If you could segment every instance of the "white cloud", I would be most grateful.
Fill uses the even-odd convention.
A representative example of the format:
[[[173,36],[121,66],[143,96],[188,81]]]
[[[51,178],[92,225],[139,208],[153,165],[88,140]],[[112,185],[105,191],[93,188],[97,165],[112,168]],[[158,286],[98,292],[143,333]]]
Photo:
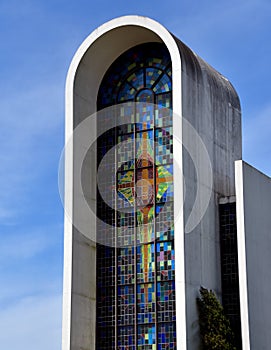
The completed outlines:
[[[1,237],[0,254],[0,262],[2,265],[6,262],[12,261],[13,263],[17,260],[29,259],[38,255],[47,250],[51,249],[58,243],[62,233],[63,228],[62,225],[49,225],[51,226],[40,227],[29,230],[30,229],[23,229],[14,233],[7,235]]]
[[[63,92],[61,87],[47,83],[42,86],[28,91],[17,91],[14,97],[12,93],[0,102],[1,117],[1,143],[0,160],[1,164],[0,173],[0,223],[9,224],[13,222],[20,211],[26,210],[27,206],[22,201],[26,200],[28,190],[41,183],[46,173],[51,172],[57,173],[57,151],[60,157],[61,142],[57,141],[63,139],[63,134],[64,122],[62,98]],[[52,156],[54,160],[56,164],[52,164]],[[55,148],[58,143],[59,149]]]
[[[50,296],[43,296],[32,298],[23,298],[0,313],[0,349],[25,350],[59,350],[61,347],[61,295],[54,295]]]
[[[47,295],[51,293],[61,292],[62,288],[62,278],[61,274],[62,268],[62,244],[63,225],[49,225],[42,228],[36,228],[31,231],[27,228],[24,228],[20,231],[6,235],[2,235],[0,249],[0,309],[9,307],[19,300],[28,296],[36,296],[40,294]]]
[[[1,120],[1,126],[5,128],[7,135],[17,132],[20,140],[30,136],[37,135],[40,133],[48,132],[60,125],[63,121],[63,113],[63,107],[62,103],[64,92],[64,87],[57,84],[51,81],[46,81],[40,86],[34,85],[32,89],[28,89],[27,91],[15,89],[15,91],[9,91],[5,98],[1,100],[0,108],[2,117]]]

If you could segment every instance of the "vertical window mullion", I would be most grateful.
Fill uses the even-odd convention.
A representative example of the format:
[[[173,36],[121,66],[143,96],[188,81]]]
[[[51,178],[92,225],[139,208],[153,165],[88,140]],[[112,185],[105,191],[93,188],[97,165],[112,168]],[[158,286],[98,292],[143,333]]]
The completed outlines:
[[[136,180],[137,172],[136,174],[137,164],[137,157],[136,153],[137,149],[136,144],[137,143],[136,136],[136,122],[137,120],[136,115],[137,109],[136,111],[136,107],[135,103],[133,107],[134,115],[133,125],[134,141],[134,321],[135,325],[134,330],[134,335],[135,349],[137,346],[137,335],[138,331],[137,318],[137,213],[136,192]]]

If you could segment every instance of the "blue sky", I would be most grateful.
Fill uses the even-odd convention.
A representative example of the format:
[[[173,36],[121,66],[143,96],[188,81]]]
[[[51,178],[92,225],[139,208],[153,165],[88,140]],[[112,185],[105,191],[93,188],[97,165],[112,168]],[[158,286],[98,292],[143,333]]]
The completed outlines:
[[[1,0],[0,5],[0,28],[1,44],[0,67],[1,142],[0,153],[1,164],[0,171],[0,236],[0,348],[16,350],[56,350],[61,348],[61,308],[63,241],[63,212],[58,192],[57,182],[58,162],[64,142],[64,89],[66,74],[73,55],[80,44],[90,32],[106,21],[118,16],[129,14],[137,14],[150,17],[160,22],[233,83],[240,96],[243,113],[243,159],[271,176],[270,154],[271,150],[271,71],[270,67],[271,57],[270,35],[271,31],[271,0],[203,0],[199,2],[176,0],[149,2],[141,0],[134,2],[99,0],[73,0]]]

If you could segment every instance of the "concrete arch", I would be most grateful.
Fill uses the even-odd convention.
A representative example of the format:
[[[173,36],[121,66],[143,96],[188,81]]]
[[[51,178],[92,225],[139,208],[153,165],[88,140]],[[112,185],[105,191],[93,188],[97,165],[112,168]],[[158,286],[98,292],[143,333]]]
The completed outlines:
[[[179,49],[175,39],[167,29],[157,22],[149,18],[137,16],[124,16],[110,21],[97,28],[83,42],[75,54],[72,61],[68,72],[66,84],[66,122],[65,137],[67,142],[71,139],[75,128],[86,118],[96,112],[96,99],[99,87],[104,74],[117,57],[126,50],[139,44],[152,41],[163,42],[169,51],[172,63],[173,103],[173,113],[182,116],[182,63]],[[96,290],[94,281],[96,272],[89,273],[89,265],[95,267],[95,244],[86,241],[73,226],[71,220],[65,215],[65,238],[63,310],[63,327],[62,350],[95,349],[95,296]],[[176,253],[176,292],[177,338],[178,348],[186,350],[185,282],[184,273],[184,235],[182,213],[178,222],[178,239],[175,244]],[[75,139],[65,156],[65,208],[72,216],[79,215],[84,220],[88,220],[84,214],[76,212],[76,201],[81,200],[76,197],[76,187],[77,179],[74,171],[76,167],[75,156],[76,141]],[[93,179],[90,195],[95,192],[96,183]],[[178,182],[178,193],[182,193],[182,181]],[[182,159],[182,150],[178,149],[178,157]],[[182,128],[182,118],[179,119],[178,128]],[[182,195],[175,200],[182,201]],[[182,207],[182,203],[177,205],[177,207]]]

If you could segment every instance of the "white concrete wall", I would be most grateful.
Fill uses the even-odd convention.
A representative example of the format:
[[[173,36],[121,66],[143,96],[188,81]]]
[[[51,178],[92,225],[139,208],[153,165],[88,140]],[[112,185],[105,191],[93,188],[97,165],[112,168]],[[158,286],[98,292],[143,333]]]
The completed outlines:
[[[271,179],[243,161],[238,161],[236,164],[236,187],[238,250],[239,260],[240,298],[243,350],[270,350],[271,346],[271,257]]]

